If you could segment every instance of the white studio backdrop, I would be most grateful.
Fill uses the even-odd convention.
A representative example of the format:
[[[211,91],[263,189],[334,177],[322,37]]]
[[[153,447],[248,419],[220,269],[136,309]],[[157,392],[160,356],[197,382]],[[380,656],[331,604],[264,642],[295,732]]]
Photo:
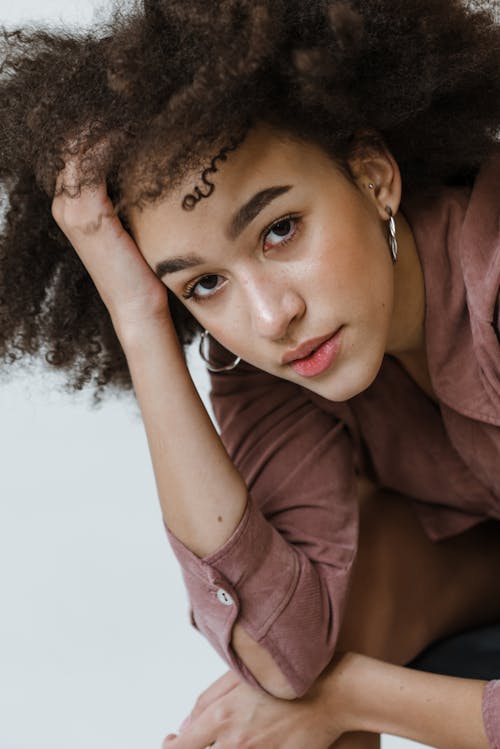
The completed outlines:
[[[7,382],[0,382],[0,749],[158,749],[167,732],[175,732],[201,692],[227,670],[227,666],[188,622],[188,603],[179,568],[164,531],[146,439],[138,409],[132,398],[109,398],[98,410],[92,409],[90,392],[70,396],[63,392],[60,378],[35,365],[31,371],[13,370]],[[96,8],[106,8],[105,2],[64,0],[0,0],[0,24],[11,28],[29,23],[84,25],[93,21]],[[195,349],[190,352],[190,367],[199,391],[207,403],[208,378]],[[383,736],[383,749],[408,749],[419,745],[405,740]]]

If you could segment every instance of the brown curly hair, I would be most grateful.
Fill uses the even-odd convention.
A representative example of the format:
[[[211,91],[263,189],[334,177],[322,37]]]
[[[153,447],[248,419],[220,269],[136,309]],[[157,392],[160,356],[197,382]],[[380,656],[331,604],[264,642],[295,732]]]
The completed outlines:
[[[343,169],[360,135],[385,142],[400,166],[405,193],[445,184],[471,183],[481,163],[499,146],[500,98],[500,34],[492,3],[454,0],[308,0],[221,0],[215,5],[204,0],[146,0],[142,3],[115,0],[106,22],[83,32],[30,28],[2,32],[0,43],[0,198],[5,206],[0,244],[0,360],[4,365],[41,354],[51,366],[65,373],[69,390],[92,384],[97,401],[109,387],[130,391],[131,381],[126,361],[107,312],[85,268],[52,217],[51,204],[57,175],[68,152],[84,154],[106,135],[110,141],[105,160],[88,155],[81,166],[85,185],[106,179],[111,198],[126,226],[126,207],[156,200],[191,171],[206,169],[216,150],[242,137],[259,121],[320,145]],[[178,336],[184,345],[193,339],[199,324],[167,289]]]

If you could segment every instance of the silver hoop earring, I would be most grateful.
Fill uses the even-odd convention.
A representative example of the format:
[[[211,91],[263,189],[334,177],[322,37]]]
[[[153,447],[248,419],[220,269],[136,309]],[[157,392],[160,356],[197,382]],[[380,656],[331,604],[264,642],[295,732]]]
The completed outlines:
[[[393,264],[397,262],[398,246],[396,236],[396,231],[395,222],[392,210],[389,206],[384,207],[389,215],[389,236],[388,238]]]
[[[201,357],[206,364],[209,371],[214,373],[232,370],[238,365],[242,358],[237,357],[232,364],[222,367],[214,367],[210,362],[204,350],[205,341],[208,340],[209,334],[208,330],[204,330],[201,334],[200,342],[199,347],[199,352]]]

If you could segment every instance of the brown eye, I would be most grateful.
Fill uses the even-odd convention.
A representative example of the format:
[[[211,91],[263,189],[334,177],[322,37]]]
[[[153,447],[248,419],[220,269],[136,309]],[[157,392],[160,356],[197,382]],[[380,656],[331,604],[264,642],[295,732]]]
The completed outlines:
[[[277,235],[281,237],[285,236],[289,233],[290,229],[291,221],[290,219],[285,219],[276,223],[272,228],[272,232]]]
[[[187,287],[186,292],[182,295],[184,299],[193,299],[196,301],[201,301],[209,298],[219,290],[224,283],[224,278],[216,274],[212,274],[201,277],[199,280]]]
[[[217,283],[218,275],[209,275],[202,278],[198,283],[198,285],[207,290],[212,290],[217,287]]]
[[[269,248],[279,247],[280,245],[284,245],[294,237],[297,231],[299,220],[296,218],[290,216],[280,219],[271,226],[264,236],[264,244]]]

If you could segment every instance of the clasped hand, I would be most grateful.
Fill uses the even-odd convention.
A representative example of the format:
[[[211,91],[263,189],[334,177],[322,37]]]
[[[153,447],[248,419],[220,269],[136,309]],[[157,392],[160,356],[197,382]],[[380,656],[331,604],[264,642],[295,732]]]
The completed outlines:
[[[328,715],[319,691],[313,688],[305,697],[295,700],[282,700],[255,689],[230,670],[221,677],[199,696],[188,722],[179,735],[169,733],[162,745],[162,749],[204,749],[209,746],[222,749],[328,749],[343,731],[336,722],[334,716]]]

